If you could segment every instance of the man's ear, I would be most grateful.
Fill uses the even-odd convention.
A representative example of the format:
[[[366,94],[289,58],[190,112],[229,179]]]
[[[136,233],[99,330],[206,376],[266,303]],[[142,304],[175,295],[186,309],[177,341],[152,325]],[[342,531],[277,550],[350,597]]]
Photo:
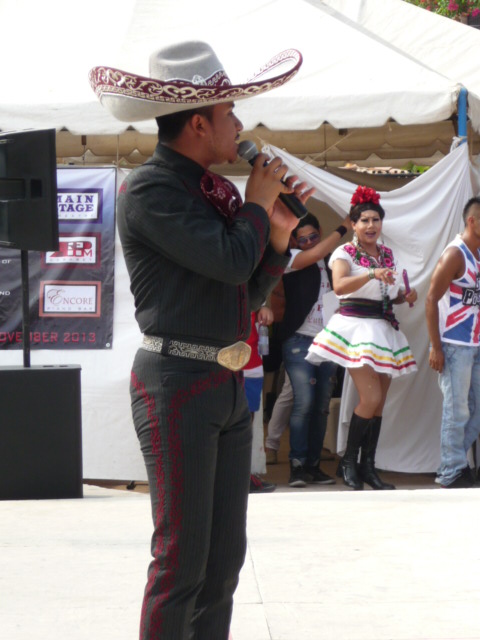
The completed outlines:
[[[209,122],[207,118],[203,115],[199,113],[195,113],[191,118],[188,123],[193,133],[198,136],[205,136]]]

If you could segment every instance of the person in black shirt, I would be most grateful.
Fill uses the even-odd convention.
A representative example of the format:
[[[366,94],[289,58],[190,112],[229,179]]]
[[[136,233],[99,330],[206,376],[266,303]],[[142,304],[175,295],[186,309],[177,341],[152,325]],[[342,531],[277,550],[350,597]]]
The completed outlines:
[[[315,335],[323,326],[323,296],[331,290],[330,277],[324,259],[336,246],[347,230],[347,226],[341,225],[323,240],[318,219],[312,214],[307,214],[293,232],[298,249],[292,249],[292,256],[283,279],[285,294],[285,311],[279,332],[282,343],[285,370],[291,383],[293,392],[293,405],[290,417],[290,469],[289,486],[299,488],[311,483],[324,485],[334,484],[335,480],[320,469],[320,459],[327,423],[330,401],[335,381],[336,366],[328,361],[318,367],[304,360]]]

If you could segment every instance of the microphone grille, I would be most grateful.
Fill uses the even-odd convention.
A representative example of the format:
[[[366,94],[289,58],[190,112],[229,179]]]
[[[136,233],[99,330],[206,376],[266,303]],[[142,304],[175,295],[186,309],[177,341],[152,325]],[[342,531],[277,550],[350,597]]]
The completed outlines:
[[[249,140],[245,140],[240,142],[238,148],[238,155],[249,163],[252,160],[258,155],[258,151],[257,147],[253,141]]]

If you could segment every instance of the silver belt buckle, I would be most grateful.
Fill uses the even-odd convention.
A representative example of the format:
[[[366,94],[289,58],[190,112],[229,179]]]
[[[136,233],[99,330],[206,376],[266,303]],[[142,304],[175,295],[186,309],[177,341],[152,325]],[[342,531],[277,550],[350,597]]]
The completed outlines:
[[[217,362],[221,365],[233,371],[240,371],[248,362],[251,355],[251,347],[245,342],[240,341],[225,348],[220,349],[217,355]]]

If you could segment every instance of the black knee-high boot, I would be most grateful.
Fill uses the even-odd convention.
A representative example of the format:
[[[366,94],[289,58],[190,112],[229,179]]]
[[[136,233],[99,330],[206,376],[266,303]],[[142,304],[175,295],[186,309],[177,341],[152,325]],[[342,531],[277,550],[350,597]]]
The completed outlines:
[[[359,451],[364,435],[365,431],[369,424],[369,419],[363,418],[353,413],[350,424],[345,453],[338,466],[337,473],[337,477],[342,477],[345,484],[355,490],[363,490],[363,480],[358,476],[357,463]]]
[[[375,467],[375,457],[381,426],[382,416],[376,416],[370,420],[361,443],[361,454],[360,463],[358,467],[358,475],[364,482],[376,490],[391,490],[395,489],[395,485],[383,482],[377,473]]]

